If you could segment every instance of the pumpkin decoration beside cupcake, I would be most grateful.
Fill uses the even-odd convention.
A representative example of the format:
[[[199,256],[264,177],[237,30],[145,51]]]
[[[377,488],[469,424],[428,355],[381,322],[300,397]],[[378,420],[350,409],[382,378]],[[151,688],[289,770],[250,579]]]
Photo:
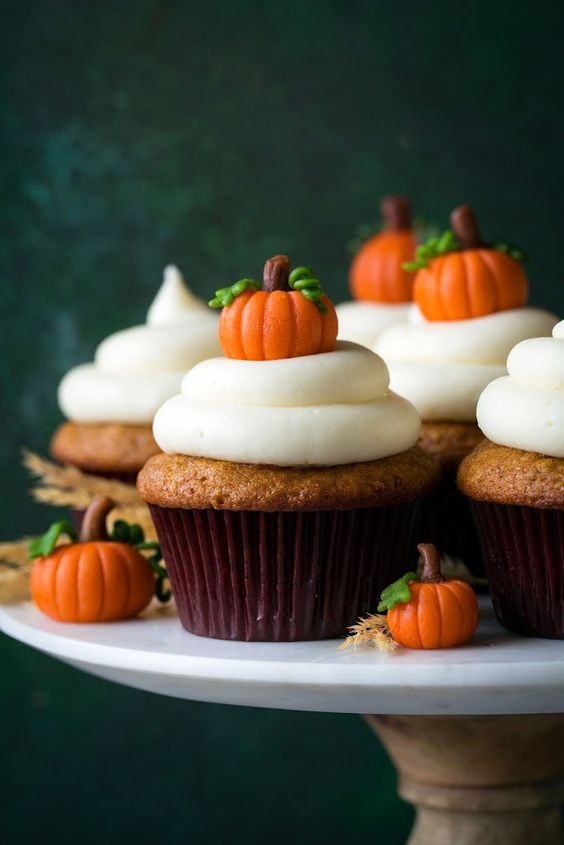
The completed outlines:
[[[443,469],[443,482],[437,494],[425,509],[422,528],[423,535],[450,556],[465,559],[470,566],[480,557],[480,551],[466,502],[456,491],[454,479],[460,461],[481,441],[482,436],[476,424],[476,403],[481,392],[487,384],[505,373],[505,362],[510,349],[521,339],[549,334],[558,318],[547,311],[527,306],[528,282],[517,252],[504,245],[499,248],[483,245],[474,214],[468,206],[460,206],[451,215],[452,230],[418,247],[416,260],[407,266],[416,272],[414,282],[414,305],[405,324],[389,327],[374,346],[389,366],[392,388],[414,404],[422,417],[421,447],[439,460]]]
[[[406,319],[412,301],[413,285],[413,274],[403,268],[403,264],[415,258],[416,240],[409,201],[404,197],[390,194],[382,199],[380,207],[383,223],[382,230],[367,241],[356,254],[350,267],[349,286],[354,301],[337,305],[340,339],[356,342],[372,348],[381,332],[389,326]]]
[[[88,623],[109,622],[130,618],[145,609],[155,594],[161,602],[169,601],[170,593],[163,587],[167,572],[160,563],[160,549],[157,543],[146,542],[141,527],[118,521],[114,524],[112,536],[107,535],[106,517],[115,505],[109,497],[97,496],[85,512],[79,537],[71,525],[64,521],[54,523],[44,535],[31,541],[29,548],[30,559],[35,560],[31,573],[30,588],[33,601],[42,612],[57,621],[69,623]],[[59,538],[66,533],[69,543],[57,545]],[[140,550],[151,550],[151,558],[143,556]]]
[[[154,423],[155,440],[163,452],[149,459],[137,478],[140,495],[148,502],[166,560],[181,622],[192,633],[226,639],[283,641],[327,638],[343,633],[350,619],[373,608],[384,586],[398,576],[411,555],[419,501],[435,487],[439,472],[436,463],[415,447],[421,425],[414,407],[388,389],[388,372],[382,359],[366,348],[337,340],[337,321],[333,306],[311,269],[300,267],[291,272],[287,256],[276,256],[266,262],[262,292],[249,278],[218,291],[211,305],[222,307],[220,338],[227,357],[202,361],[185,376],[180,392],[158,410]]]
[[[477,409],[478,425],[487,439],[463,461],[458,472],[457,482],[460,490],[471,502],[481,539],[494,607],[499,620],[508,629],[523,635],[564,639],[564,320],[555,326],[551,337],[532,338],[521,342],[512,349],[507,362],[508,374],[490,383],[481,394]]]
[[[165,269],[163,283],[147,314],[147,323],[117,332],[102,342],[97,349],[94,362],[76,366],[63,377],[58,394],[60,408],[67,419],[54,433],[50,447],[51,455],[60,463],[73,465],[86,472],[133,483],[138,472],[148,458],[159,450],[151,431],[152,421],[157,408],[177,391],[185,371],[201,360],[218,354],[217,321],[203,302],[192,296],[176,266],[169,266]]]
[[[384,590],[378,608],[378,612],[387,612],[386,623],[393,641],[409,649],[433,649],[450,648],[462,645],[468,641],[477,627],[479,611],[475,593],[469,584],[461,580],[445,578],[442,573],[439,552],[433,544],[422,543],[417,546],[423,562],[420,575],[410,572]]]

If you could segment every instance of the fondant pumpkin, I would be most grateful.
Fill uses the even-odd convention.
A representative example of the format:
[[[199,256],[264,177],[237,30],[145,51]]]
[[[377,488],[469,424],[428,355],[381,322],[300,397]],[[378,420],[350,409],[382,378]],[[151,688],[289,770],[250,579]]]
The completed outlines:
[[[299,267],[291,272],[288,256],[281,255],[270,258],[265,264],[262,290],[257,290],[258,285],[253,280],[245,279],[228,288],[217,291],[215,299],[210,302],[211,307],[223,307],[219,329],[220,342],[226,357],[246,360],[271,360],[296,357],[331,351],[335,349],[338,326],[337,317],[333,304],[323,292],[319,282],[309,268]]]
[[[402,267],[403,263],[412,260],[415,254],[416,240],[412,227],[411,214],[409,203],[404,197],[392,195],[383,198],[381,204],[381,212],[384,222],[382,231],[368,240],[360,249],[353,260],[350,271],[350,290],[354,299],[394,304],[412,300],[413,282],[413,275]]]
[[[443,577],[440,568],[440,558],[436,548],[431,544],[419,544],[418,549],[423,559],[423,569],[419,580],[415,573],[409,573],[384,591],[378,611],[387,610],[387,623],[393,640],[407,648],[416,649],[431,649],[448,648],[465,643],[475,631],[478,620],[478,608],[476,596],[471,586],[465,582],[456,579],[448,580]]]
[[[41,611],[57,621],[72,623],[105,622],[128,618],[142,611],[149,603],[155,592],[155,575],[147,558],[127,542],[118,542],[109,540],[104,519],[114,505],[111,499],[99,496],[94,499],[84,515],[79,541],[74,543],[76,536],[71,526],[64,522],[55,523],[47,534],[30,545],[30,557],[37,557],[32,570],[30,584],[32,599]],[[71,539],[70,543],[54,547],[61,533],[67,533]],[[157,544],[145,544],[140,533],[138,547],[154,548]]]
[[[528,292],[527,278],[521,264],[507,252],[482,245],[475,217],[469,206],[461,206],[453,211],[451,217],[452,230],[460,248],[430,256],[416,274],[414,285],[414,300],[427,320],[434,321],[445,321],[460,320],[484,316],[499,311],[520,307],[526,303]]]

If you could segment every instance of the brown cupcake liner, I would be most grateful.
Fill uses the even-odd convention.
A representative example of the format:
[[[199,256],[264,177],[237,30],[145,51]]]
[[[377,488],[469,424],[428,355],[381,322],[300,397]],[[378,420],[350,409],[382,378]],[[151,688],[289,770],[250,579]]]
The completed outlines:
[[[494,608],[500,623],[506,628],[521,635],[548,638],[564,638],[564,511],[475,501],[471,499],[471,506],[479,529]]]
[[[418,503],[390,507],[312,512],[272,512],[172,509],[149,505],[169,574],[181,624],[190,632],[207,637],[248,641],[288,641],[315,640],[339,636],[362,614],[375,611],[382,589],[414,565]]]
[[[455,473],[446,472],[443,477],[436,491],[422,502],[421,521],[419,534],[423,542],[433,543],[441,553],[463,561],[473,574],[480,577],[484,576],[485,570],[482,551],[478,534],[472,515],[468,499],[459,492],[455,483]]]

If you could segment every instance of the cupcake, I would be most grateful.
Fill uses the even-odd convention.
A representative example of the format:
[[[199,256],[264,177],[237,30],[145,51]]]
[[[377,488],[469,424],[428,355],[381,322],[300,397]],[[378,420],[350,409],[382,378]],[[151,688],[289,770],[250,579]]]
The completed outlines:
[[[413,403],[422,418],[420,446],[442,464],[443,478],[440,488],[424,508],[422,536],[452,557],[465,560],[472,569],[480,571],[481,553],[467,503],[456,491],[455,477],[460,461],[483,439],[476,422],[476,405],[479,395],[488,383],[506,373],[505,363],[510,349],[522,339],[549,334],[558,317],[546,311],[526,306],[529,285],[517,252],[506,245],[487,247],[482,244],[473,212],[463,205],[451,214],[452,230],[418,248],[418,258],[411,267],[417,270],[414,287],[414,306],[406,323],[389,328],[374,346],[389,366],[392,388]]]
[[[408,200],[403,197],[392,195],[382,198],[381,211],[384,224],[381,232],[368,240],[357,253],[351,265],[349,285],[354,301],[337,305],[339,324],[339,338],[359,343],[371,348],[383,330],[395,323],[405,321],[412,300],[413,274],[403,269],[402,264],[413,259],[415,255],[416,240],[412,225],[411,212]]]
[[[564,639],[564,320],[553,329],[553,336],[526,340],[516,345],[510,354],[507,363],[508,375],[495,380],[486,387],[479,399],[477,413],[479,427],[487,439],[461,463],[457,480],[459,488],[470,500],[481,539],[493,602],[499,621],[510,630],[523,635]]]
[[[320,639],[343,634],[353,618],[374,608],[384,586],[401,575],[412,559],[419,501],[437,485],[438,465],[415,447],[421,426],[416,410],[388,389],[388,372],[383,360],[365,347],[337,340],[337,319],[333,306],[308,268],[297,268],[291,273],[287,256],[275,256],[265,263],[264,290],[248,278],[220,291],[211,304],[224,306],[220,321],[220,338],[226,357],[201,362],[184,377],[180,394],[167,401],[155,415],[154,436],[163,453],[151,458],[137,477],[140,494],[148,502],[163,551],[182,625],[195,634],[226,639],[276,641]]]
[[[205,305],[191,294],[176,267],[170,266],[165,269],[163,284],[148,311],[146,324],[119,331],[102,342],[96,352],[94,362],[77,366],[64,376],[58,390],[59,405],[67,420],[55,432],[50,445],[51,454],[59,462],[75,466],[86,472],[119,479],[133,483],[138,472],[148,458],[159,450],[150,429],[155,412],[163,402],[177,392],[186,370],[203,359],[217,355],[220,350],[217,338],[217,320]]]

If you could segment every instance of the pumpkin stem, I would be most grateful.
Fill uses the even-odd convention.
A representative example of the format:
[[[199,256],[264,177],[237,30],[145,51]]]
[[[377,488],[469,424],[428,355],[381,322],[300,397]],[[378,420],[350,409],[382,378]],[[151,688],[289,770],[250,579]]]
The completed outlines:
[[[110,497],[99,495],[92,500],[84,515],[80,531],[79,542],[105,541],[109,539],[106,526],[106,515],[115,507],[115,503]]]
[[[394,232],[409,230],[412,228],[412,221],[410,204],[406,197],[396,195],[388,195],[381,200],[380,209],[382,217],[384,221],[384,230]]]
[[[471,208],[466,205],[462,205],[453,210],[450,216],[451,227],[462,249],[472,249],[480,247],[483,243],[480,234],[476,218]]]
[[[290,261],[287,255],[277,255],[268,259],[264,265],[263,278],[263,289],[268,292],[272,292],[276,290],[289,291],[290,289],[289,283]]]
[[[423,568],[421,574],[420,581],[430,583],[440,583],[446,580],[443,576],[441,571],[440,556],[435,545],[422,543],[416,546],[423,560]]]

